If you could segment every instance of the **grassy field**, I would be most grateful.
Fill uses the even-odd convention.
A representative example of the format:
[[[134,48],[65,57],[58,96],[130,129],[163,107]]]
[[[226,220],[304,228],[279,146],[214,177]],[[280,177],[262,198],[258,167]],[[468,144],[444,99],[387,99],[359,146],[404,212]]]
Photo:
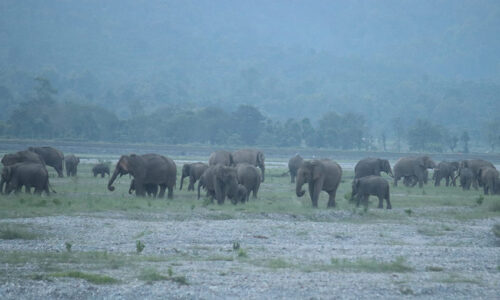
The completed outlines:
[[[464,191],[457,187],[427,185],[423,188],[391,187],[392,210],[376,209],[378,200],[373,197],[368,208],[356,207],[346,199],[351,191],[352,171],[344,170],[341,184],[337,192],[337,208],[326,209],[327,193],[321,193],[318,209],[312,208],[308,193],[302,198],[296,198],[295,189],[283,167],[266,169],[266,182],[262,184],[257,199],[250,199],[249,203],[233,205],[228,201],[223,205],[212,204],[203,197],[197,201],[195,192],[187,192],[188,178],[184,183],[184,190],[178,191],[179,181],[173,199],[138,198],[128,194],[129,176],[117,179],[115,192],[109,192],[106,187],[109,177],[103,178],[91,176],[91,164],[80,164],[77,178],[57,178],[54,170],[50,170],[51,184],[58,193],[40,197],[22,193],[18,195],[0,195],[0,241],[18,241],[13,244],[0,244],[0,282],[19,280],[57,282],[67,280],[81,280],[94,285],[124,285],[138,280],[147,284],[166,282],[178,285],[195,284],[187,276],[194,266],[203,272],[222,277],[235,273],[260,272],[280,274],[281,270],[303,274],[322,272],[334,273],[427,274],[428,281],[446,284],[468,284],[481,285],[481,279],[474,275],[460,274],[431,260],[420,266],[408,255],[379,258],[374,255],[345,256],[338,253],[327,254],[324,259],[301,259],[298,255],[283,256],[276,250],[279,245],[266,245],[267,240],[287,234],[293,242],[316,240],[314,231],[302,227],[301,221],[313,227],[317,224],[333,224],[334,228],[344,228],[332,231],[330,238],[336,241],[349,241],[355,233],[345,228],[377,228],[372,245],[383,244],[391,250],[407,246],[413,242],[395,237],[384,229],[404,226],[415,229],[414,234],[425,240],[426,247],[463,247],[470,242],[442,240],[461,231],[462,224],[474,225],[476,221],[491,219],[500,224],[500,196],[483,196],[481,190]],[[177,245],[166,254],[152,248],[158,230],[143,224],[165,220],[186,225],[202,221],[211,226],[226,222],[269,220],[276,224],[266,233],[251,235],[257,242],[251,245],[227,242],[222,252],[217,246],[195,240],[183,248]],[[38,218],[63,217],[69,220],[84,216],[105,219],[98,229],[107,230],[113,227],[115,218],[131,222],[140,222],[140,226],[126,233],[126,250],[113,251],[108,244],[82,248],[83,239],[54,236],[54,224],[32,225]],[[412,278],[397,281],[399,294],[414,293],[407,285],[412,282]],[[44,239],[55,239],[57,243],[41,249],[31,249],[31,245],[40,245]],[[82,233],[94,230],[91,225],[85,224]],[[490,235],[498,234],[498,227],[491,226]],[[500,260],[492,272],[500,272]],[[217,264],[216,271],[211,270],[210,264]],[[371,244],[369,237],[364,243]],[[22,245],[19,249],[11,245]],[[179,173],[182,166],[177,165]]]

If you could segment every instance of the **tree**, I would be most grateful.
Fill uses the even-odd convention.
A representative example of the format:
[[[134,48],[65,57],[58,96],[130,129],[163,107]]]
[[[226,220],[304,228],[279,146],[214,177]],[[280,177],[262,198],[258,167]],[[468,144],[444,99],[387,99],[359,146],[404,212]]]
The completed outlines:
[[[485,134],[486,140],[488,144],[490,147],[491,152],[495,152],[495,146],[499,144],[500,144],[500,119],[496,119],[485,124]]]
[[[401,118],[399,117],[397,117],[392,120],[396,141],[397,152],[401,152],[401,139],[404,133],[403,128],[403,123]]]
[[[242,142],[247,145],[254,145],[263,128],[263,122],[264,118],[258,109],[250,105],[240,105],[237,109],[233,114],[233,129],[238,136],[240,137]]]
[[[465,153],[469,153],[469,150],[468,143],[470,139],[468,132],[468,131],[464,130],[462,134],[460,139],[463,143],[463,152]]]
[[[435,151],[439,152],[443,150],[441,149],[442,139],[442,134],[440,128],[427,120],[417,119],[416,123],[408,130],[408,143],[411,151]]]

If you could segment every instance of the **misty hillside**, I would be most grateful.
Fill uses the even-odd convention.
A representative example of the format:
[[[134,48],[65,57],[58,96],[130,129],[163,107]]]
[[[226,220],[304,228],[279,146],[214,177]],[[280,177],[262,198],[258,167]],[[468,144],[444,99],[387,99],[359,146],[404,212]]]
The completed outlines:
[[[34,1],[1,1],[0,9],[0,102],[3,108],[0,119],[6,120],[19,103],[27,100],[37,85],[33,78],[39,76],[49,79],[53,87],[58,90],[56,100],[101,106],[112,112],[120,119],[128,119],[137,114],[150,114],[161,108],[192,109],[196,107],[217,106],[232,112],[242,103],[257,107],[265,117],[276,120],[309,118],[316,123],[327,110],[343,114],[351,112],[362,115],[373,135],[392,131],[394,118],[400,117],[408,127],[417,119],[425,119],[456,132],[467,130],[478,136],[485,124],[497,118],[500,106],[500,3],[496,1],[134,1]]]

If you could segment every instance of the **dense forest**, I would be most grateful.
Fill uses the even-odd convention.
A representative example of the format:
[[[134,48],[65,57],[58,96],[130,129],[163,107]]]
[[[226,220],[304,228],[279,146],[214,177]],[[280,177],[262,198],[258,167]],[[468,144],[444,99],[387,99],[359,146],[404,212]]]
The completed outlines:
[[[500,142],[500,5],[497,1],[286,1],[55,1],[6,1],[0,4],[0,136],[8,138],[68,139],[162,143],[200,143],[294,147],[303,146],[349,149],[432,151],[495,151]]]

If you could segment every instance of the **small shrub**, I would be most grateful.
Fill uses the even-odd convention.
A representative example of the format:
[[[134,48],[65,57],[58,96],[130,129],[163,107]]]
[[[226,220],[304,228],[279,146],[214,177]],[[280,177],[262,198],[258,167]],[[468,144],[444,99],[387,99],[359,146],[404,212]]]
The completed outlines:
[[[171,267],[169,267],[167,271],[169,277],[172,277],[173,275],[173,271]]]
[[[480,196],[476,199],[476,203],[479,205],[482,205],[484,201],[484,197],[483,195],[478,195]]]
[[[500,222],[499,224],[495,224],[492,229],[493,232],[496,237],[500,238]]]
[[[430,266],[426,267],[426,270],[432,272],[440,272],[444,270],[442,267],[436,266]]]
[[[412,289],[408,287],[402,287],[398,290],[404,295],[413,295],[414,293]]]
[[[238,257],[243,258],[244,258],[248,257],[247,253],[244,249],[240,248],[238,251]]]
[[[413,212],[411,209],[405,209],[404,211],[407,215],[411,217],[411,216]]]
[[[236,241],[234,243],[233,241],[233,246],[232,246],[234,251],[238,250],[239,248],[240,250],[240,243]]]
[[[33,233],[24,229],[22,225],[15,225],[5,224],[1,224],[0,227],[0,239],[9,240],[19,239],[26,240],[32,240],[36,238],[36,234]]]
[[[59,199],[55,198],[51,201],[56,205],[61,205],[62,203]]]
[[[146,245],[139,240],[137,240],[136,243],[136,252],[139,254],[144,250],[145,246]]]
[[[69,242],[65,242],[65,247],[67,252],[71,252],[72,244]]]
[[[350,202],[353,202],[354,200],[354,198],[352,196],[352,192],[348,192],[344,194],[344,199]]]

